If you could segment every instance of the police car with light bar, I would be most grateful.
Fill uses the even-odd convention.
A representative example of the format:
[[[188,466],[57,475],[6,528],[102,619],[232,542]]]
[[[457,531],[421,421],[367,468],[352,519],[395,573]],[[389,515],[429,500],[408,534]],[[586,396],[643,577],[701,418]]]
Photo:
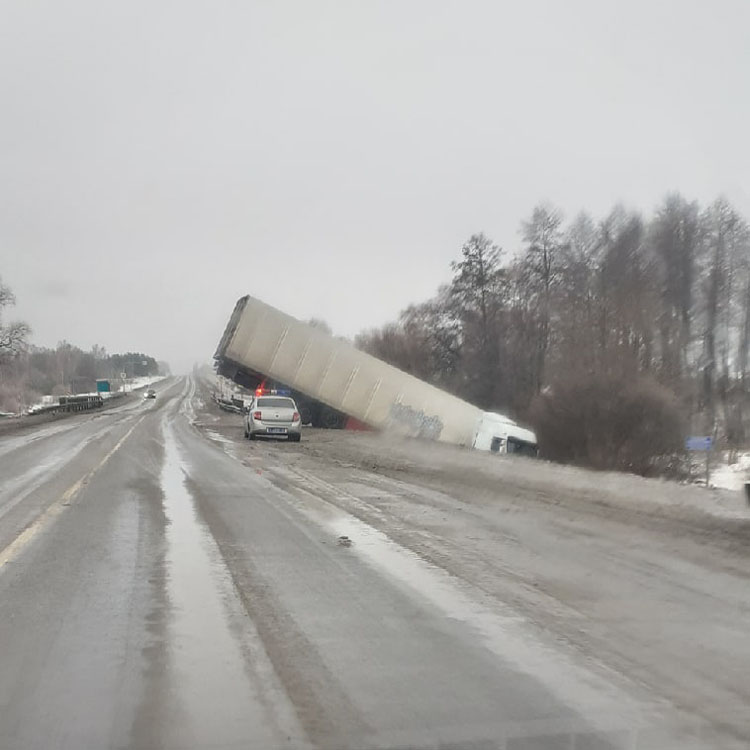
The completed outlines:
[[[283,389],[266,389],[262,387],[257,388],[251,405],[247,408],[245,416],[245,437],[252,440],[259,437],[280,438],[285,438],[290,441],[299,442],[301,438],[301,419],[299,411],[290,391]]]

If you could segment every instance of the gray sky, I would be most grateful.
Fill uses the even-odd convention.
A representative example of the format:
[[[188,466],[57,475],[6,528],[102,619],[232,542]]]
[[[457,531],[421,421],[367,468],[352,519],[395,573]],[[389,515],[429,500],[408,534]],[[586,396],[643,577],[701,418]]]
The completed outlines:
[[[248,292],[299,317],[321,316],[345,336],[393,318],[406,304],[432,296],[468,235],[483,230],[509,251],[519,247],[518,224],[542,198],[558,204],[569,217],[582,207],[602,215],[616,202],[649,210],[672,188],[705,203],[722,193],[750,217],[750,1],[657,0],[527,0],[519,1],[372,0],[186,0],[141,2],[0,0],[0,273],[19,298],[15,313],[32,323],[35,343],[49,346],[64,338],[85,348],[99,342],[113,352],[138,348],[184,369],[195,359],[209,360],[236,298]]]

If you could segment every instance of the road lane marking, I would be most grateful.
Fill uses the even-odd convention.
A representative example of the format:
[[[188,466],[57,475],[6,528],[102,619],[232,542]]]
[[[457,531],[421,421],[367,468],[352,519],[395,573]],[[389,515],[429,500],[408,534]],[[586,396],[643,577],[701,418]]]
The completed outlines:
[[[8,545],[0,553],[0,572],[7,563],[14,560],[36,535],[68,506],[79,492],[102,467],[106,464],[143,420],[147,415],[143,414],[136,422],[104,457],[96,466],[79,479],[66,490],[59,499],[55,501],[27,527]]]

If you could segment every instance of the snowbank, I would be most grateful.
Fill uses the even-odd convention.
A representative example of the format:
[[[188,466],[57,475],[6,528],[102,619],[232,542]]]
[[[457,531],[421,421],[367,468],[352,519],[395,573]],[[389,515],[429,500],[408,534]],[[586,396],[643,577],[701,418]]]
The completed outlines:
[[[119,389],[123,392],[129,392],[150,386],[154,383],[164,380],[169,376],[158,375],[156,376],[147,376],[132,378]]]
[[[711,467],[710,476],[710,484],[717,488],[737,491],[742,490],[745,482],[750,481],[750,453],[739,454],[736,463],[732,464],[727,463],[728,456],[722,456],[722,463]]]

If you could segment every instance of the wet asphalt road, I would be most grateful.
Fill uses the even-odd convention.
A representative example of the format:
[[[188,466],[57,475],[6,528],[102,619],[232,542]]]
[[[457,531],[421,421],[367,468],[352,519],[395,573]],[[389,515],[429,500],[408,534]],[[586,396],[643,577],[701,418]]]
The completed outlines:
[[[607,714],[617,697],[582,714],[547,681],[530,645],[518,649],[496,631],[494,647],[483,635],[480,612],[473,627],[461,613],[470,606],[444,588],[422,595],[433,583],[430,571],[393,556],[380,564],[339,542],[334,522],[310,514],[304,490],[270,483],[260,470],[235,460],[193,426],[199,404],[191,378],[160,385],[157,401],[135,400],[107,412],[80,416],[0,438],[0,749],[53,748],[494,748],[538,750],[656,747],[634,739],[630,718]]]

